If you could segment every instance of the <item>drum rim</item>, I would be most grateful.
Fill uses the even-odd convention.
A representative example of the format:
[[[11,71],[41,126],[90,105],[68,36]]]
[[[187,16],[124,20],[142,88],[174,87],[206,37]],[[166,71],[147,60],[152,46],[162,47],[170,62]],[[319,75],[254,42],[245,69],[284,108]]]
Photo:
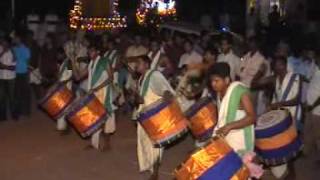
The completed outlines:
[[[56,113],[58,114],[53,117],[56,119],[60,118],[62,117],[69,112],[68,109],[69,107],[75,99],[77,97],[73,94],[70,100],[69,99],[69,103],[68,101],[65,106],[58,112],[60,113]]]
[[[94,94],[90,94],[88,95],[83,97],[78,100],[76,100],[72,103],[75,103],[70,105],[70,110],[66,115],[67,120],[68,120],[73,116],[80,110],[82,109],[84,104],[86,104],[91,101],[91,100],[95,98],[95,95]]]
[[[262,128],[266,129],[270,128],[279,124],[284,120],[288,118],[289,115],[291,119],[292,118],[289,111],[287,110],[282,109],[280,110],[273,110],[263,114],[264,115],[262,115],[257,119],[257,123],[255,127],[255,129],[259,131],[259,130],[263,130]],[[286,114],[285,118],[278,122],[274,124],[269,125],[271,124],[269,124],[264,127],[259,127],[262,125],[258,126],[259,119],[265,115],[267,115],[267,114],[272,112],[282,112]]]
[[[147,120],[158,113],[162,110],[172,104],[169,102],[163,101],[159,101],[162,102],[156,105],[158,106],[149,109],[148,111],[142,112],[140,113],[138,118],[136,119],[141,123],[142,123],[146,120]]]
[[[56,84],[51,87],[52,89],[52,90],[50,89],[48,90],[46,95],[41,99],[39,100],[39,104],[41,105],[45,104],[48,100],[48,99],[52,97],[53,95],[54,94],[58,91],[64,88],[66,86],[62,83],[58,83]],[[53,93],[50,93],[50,96],[48,93],[49,91]]]
[[[183,129],[177,133],[173,135],[172,135],[165,139],[160,141],[154,141],[154,147],[159,148],[165,147],[166,146],[170,144],[178,139],[184,135],[188,132],[188,128],[187,127]]]
[[[96,132],[100,127],[101,126],[107,121],[108,114],[105,112],[98,120],[85,131],[83,132],[78,132],[82,138],[86,138],[90,136]]]
[[[291,143],[284,146],[283,147],[271,150],[260,150],[259,148],[255,147],[255,151],[256,151],[259,158],[262,159],[263,162],[270,162],[269,164],[273,164],[270,161],[280,161],[286,159],[288,160],[286,161],[282,161],[283,163],[281,164],[285,163],[291,159],[287,156],[290,156],[290,154],[294,154],[295,153],[297,154],[302,150],[303,146],[301,139],[298,137],[291,142]],[[267,158],[266,155],[260,155],[264,153],[269,153],[273,151],[279,151],[278,153],[281,152],[285,152],[289,151],[290,153],[283,157],[279,157]],[[288,150],[290,149],[291,151]],[[272,152],[274,153],[276,152]],[[292,158],[294,158],[293,156]]]
[[[208,129],[202,133],[200,134],[202,135],[197,136],[192,133],[192,129],[191,131],[192,135],[198,140],[201,142],[207,141],[207,140],[211,138],[214,130],[214,126]]]
[[[257,139],[259,139],[271,137],[276,135],[291,127],[293,125],[293,121],[291,115],[289,114],[284,120],[279,123],[278,123],[273,126],[269,127],[265,129],[255,129],[255,135]]]
[[[191,107],[186,110],[184,114],[185,114],[185,116],[189,119],[191,118],[199,111],[205,106],[211,103],[214,104],[212,101],[212,98],[208,97],[205,97],[201,98],[198,102],[194,103]]]

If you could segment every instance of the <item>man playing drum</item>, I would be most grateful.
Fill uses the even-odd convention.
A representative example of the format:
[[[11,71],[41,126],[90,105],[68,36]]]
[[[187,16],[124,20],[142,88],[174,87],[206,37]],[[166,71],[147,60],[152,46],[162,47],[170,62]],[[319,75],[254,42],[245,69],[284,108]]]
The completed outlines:
[[[301,108],[300,104],[301,90],[301,80],[300,76],[287,71],[287,59],[283,57],[276,57],[274,60],[275,85],[274,86],[275,88],[272,103],[270,106],[270,109],[279,109],[281,108],[288,109],[298,129],[301,128]],[[284,175],[287,170],[287,165],[286,164],[271,168],[274,175],[280,177]],[[290,166],[290,171],[292,171],[292,176],[294,176],[294,168]]]
[[[111,83],[113,79],[113,74],[109,62],[108,58],[102,58],[100,55],[100,51],[98,45],[92,44],[88,52],[90,60],[90,64],[89,64],[87,72],[83,72],[80,78],[88,74],[88,85],[87,90],[89,94],[95,93],[94,94],[105,107],[108,113],[108,118],[103,129],[101,129],[92,135],[91,140],[91,146],[102,151],[110,147],[109,140],[110,142],[110,135],[115,132],[116,128],[115,119],[115,115],[114,111],[116,108],[113,103],[115,95],[114,89]]]
[[[232,82],[230,75],[230,66],[226,63],[217,63],[209,70],[210,84],[212,89],[216,91],[218,95],[217,101],[218,109],[218,123],[215,130],[214,135],[220,135],[224,136],[226,140],[233,149],[241,156],[249,152],[253,152],[254,148],[254,126],[253,126],[256,117],[250,96],[249,90],[241,83],[236,81]]]
[[[72,90],[72,83],[71,78],[72,80],[72,66],[70,60],[67,58],[66,57],[60,66],[58,76],[60,84],[61,83],[66,83],[67,88],[70,90]],[[64,116],[63,116],[59,118],[58,117],[57,124],[57,130],[61,132],[61,136],[62,135],[66,134],[67,130],[67,123]],[[64,53],[62,50],[61,53]]]
[[[142,56],[138,58],[137,67],[137,71],[140,75],[139,84],[139,107],[138,112],[141,112],[143,108],[147,107],[162,98],[169,100],[175,92],[174,91],[167,80],[165,78],[160,72],[150,69],[151,61],[147,56]],[[137,132],[137,150],[138,154],[139,168],[141,172],[148,171],[152,173],[151,179],[157,179],[160,162],[163,150],[163,148],[155,148],[152,142],[141,125],[138,123]]]

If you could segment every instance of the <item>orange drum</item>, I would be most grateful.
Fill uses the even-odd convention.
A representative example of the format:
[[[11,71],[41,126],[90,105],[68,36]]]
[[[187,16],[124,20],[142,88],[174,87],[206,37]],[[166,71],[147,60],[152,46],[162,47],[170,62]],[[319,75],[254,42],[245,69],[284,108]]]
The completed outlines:
[[[188,159],[175,170],[175,176],[177,180],[247,180],[249,177],[249,171],[244,165],[241,158],[239,157],[227,143],[226,141],[220,138],[215,137],[210,140],[204,147],[200,148],[190,155]]]
[[[260,160],[266,165],[274,166],[286,163],[296,157],[302,148],[302,142],[299,136],[294,122],[288,110],[274,110],[264,114],[258,118],[257,123],[255,130],[256,141],[255,142],[255,149],[257,153]]]
[[[91,136],[93,134],[102,127],[107,118],[107,113],[105,108],[102,103],[98,100],[94,94],[90,94],[72,103],[70,107],[66,116],[66,118],[70,124],[74,125],[73,126],[80,135],[84,138]]]
[[[180,137],[188,131],[187,122],[177,102],[175,101],[170,102],[166,102],[161,99],[156,102],[147,107],[148,108],[143,109],[138,118],[138,121],[142,126],[151,139],[154,143],[155,147],[162,147],[167,145],[171,143]]]
[[[188,119],[189,119],[190,123],[190,128],[192,133],[194,137],[200,141],[204,141],[210,138],[215,127],[217,123],[217,112],[216,107],[213,102],[211,98],[202,98],[202,99],[193,105],[187,110],[185,114]]]
[[[75,95],[71,90],[67,88],[66,84],[60,83],[58,83],[49,89],[46,95],[43,99],[41,99],[39,103],[40,105],[52,118],[57,119],[63,116],[66,109],[74,99]]]

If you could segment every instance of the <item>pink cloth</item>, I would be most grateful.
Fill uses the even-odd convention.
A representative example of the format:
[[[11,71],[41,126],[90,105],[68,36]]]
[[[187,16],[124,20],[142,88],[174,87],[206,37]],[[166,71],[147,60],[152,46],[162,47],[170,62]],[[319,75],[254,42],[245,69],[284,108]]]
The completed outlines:
[[[253,162],[253,160],[256,155],[254,152],[248,152],[250,153],[246,153],[242,158],[243,163],[246,165],[250,172],[250,176],[254,178],[258,178],[257,179],[261,178],[264,172],[264,171],[261,165],[259,165]]]

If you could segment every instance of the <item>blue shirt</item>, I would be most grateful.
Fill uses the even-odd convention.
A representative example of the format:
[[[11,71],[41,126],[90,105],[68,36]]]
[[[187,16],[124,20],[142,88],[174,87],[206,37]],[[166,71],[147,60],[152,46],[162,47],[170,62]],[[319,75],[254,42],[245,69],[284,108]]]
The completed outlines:
[[[13,48],[14,56],[15,54],[16,64],[16,73],[20,74],[27,73],[28,71],[28,64],[31,56],[30,49],[23,44],[19,44],[21,45],[17,45]]]

